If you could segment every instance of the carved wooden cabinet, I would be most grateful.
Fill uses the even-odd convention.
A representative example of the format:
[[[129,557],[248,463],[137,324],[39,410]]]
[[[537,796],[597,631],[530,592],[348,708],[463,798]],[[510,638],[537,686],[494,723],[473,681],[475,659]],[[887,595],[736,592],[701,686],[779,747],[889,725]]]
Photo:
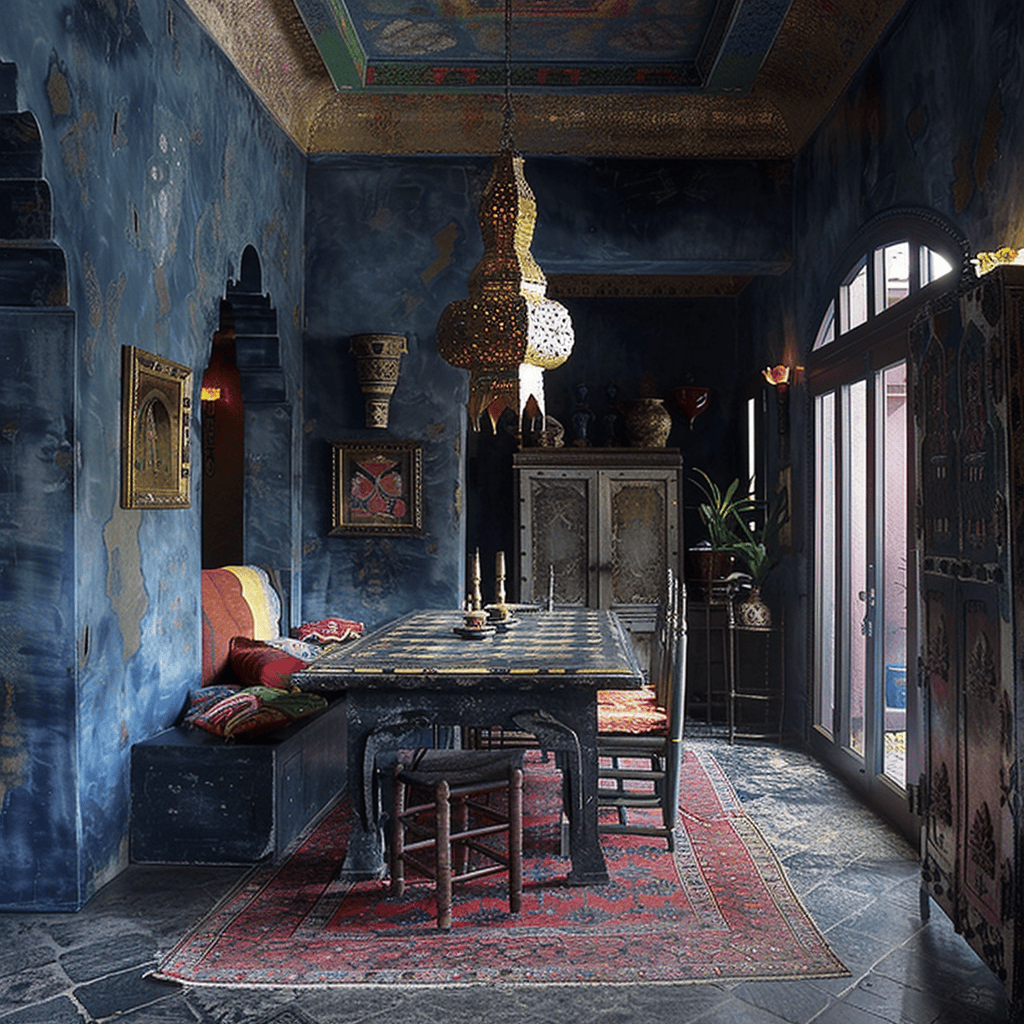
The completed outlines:
[[[616,610],[632,635],[641,663],[647,666],[658,604],[662,599],[668,567],[682,579],[682,463],[678,450],[666,449],[527,449],[514,456],[517,515],[517,564],[519,600],[545,602],[552,592],[555,603]]]
[[[924,760],[921,782],[923,883],[927,891],[1006,986],[1011,999],[1020,1006],[1024,981],[1020,845],[1022,836],[1018,763],[1022,733],[1019,665],[1024,649],[1020,631],[1024,614],[1024,267],[998,269],[919,317],[912,330],[916,420],[917,540],[921,580],[920,680],[924,722]]]

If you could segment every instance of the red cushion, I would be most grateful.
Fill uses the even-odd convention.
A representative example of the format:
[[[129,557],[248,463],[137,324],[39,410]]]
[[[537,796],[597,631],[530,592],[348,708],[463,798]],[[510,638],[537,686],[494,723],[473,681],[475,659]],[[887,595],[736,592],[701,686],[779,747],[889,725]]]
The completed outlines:
[[[622,690],[598,691],[598,733],[626,733],[631,735],[662,734],[667,730],[668,720],[666,710],[658,706],[652,690]]]
[[[237,635],[230,642],[230,665],[242,687],[263,686],[279,689],[290,689],[290,675],[304,668],[308,663],[264,642]]]

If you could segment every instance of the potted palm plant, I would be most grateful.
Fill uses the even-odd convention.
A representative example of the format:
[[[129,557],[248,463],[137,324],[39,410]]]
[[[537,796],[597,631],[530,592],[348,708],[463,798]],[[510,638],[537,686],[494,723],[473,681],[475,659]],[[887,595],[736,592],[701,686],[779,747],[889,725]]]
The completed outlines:
[[[736,527],[755,512],[756,503],[747,491],[740,491],[740,481],[737,477],[723,490],[704,470],[696,469],[697,477],[692,478],[704,498],[697,506],[698,513],[707,531],[707,540],[690,549],[690,583],[707,599],[711,598],[713,581],[726,578],[732,571],[735,561],[735,545],[740,536]]]
[[[752,511],[763,510],[763,520],[760,525],[752,526],[750,515],[735,516],[733,539],[728,547],[746,568],[750,583],[750,592],[739,605],[737,611],[741,624],[749,626],[769,626],[771,621],[770,610],[760,597],[761,589],[769,572],[779,561],[781,554],[779,541],[781,529],[788,519],[788,507],[785,490],[779,490],[766,502],[752,502]]]

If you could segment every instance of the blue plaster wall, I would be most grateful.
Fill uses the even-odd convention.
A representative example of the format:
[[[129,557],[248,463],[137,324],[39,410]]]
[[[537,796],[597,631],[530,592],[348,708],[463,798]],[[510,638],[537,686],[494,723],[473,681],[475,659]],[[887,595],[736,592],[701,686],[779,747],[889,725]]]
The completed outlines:
[[[34,113],[43,137],[43,175],[52,190],[53,240],[67,255],[70,301],[42,342],[6,316],[0,320],[0,351],[17,384],[5,380],[3,422],[38,415],[24,395],[44,395],[56,444],[74,446],[59,486],[18,510],[25,518],[46,512],[48,525],[35,542],[32,565],[46,584],[28,587],[24,560],[15,590],[8,579],[0,596],[9,624],[11,604],[19,603],[19,621],[43,624],[47,650],[40,654],[40,638],[6,634],[2,661],[4,761],[0,771],[0,907],[42,909],[75,907],[127,864],[128,774],[130,745],[171,724],[200,673],[200,492],[195,477],[188,510],[124,510],[119,503],[121,345],[133,344],[193,368],[195,401],[227,281],[238,277],[242,249],[251,243],[260,255],[264,285],[279,312],[282,360],[290,405],[299,410],[304,157],[273,122],[182,4],[172,1],[7,0],[0,59],[17,64],[17,108]],[[24,494],[39,453],[12,445],[5,453],[12,492]]]

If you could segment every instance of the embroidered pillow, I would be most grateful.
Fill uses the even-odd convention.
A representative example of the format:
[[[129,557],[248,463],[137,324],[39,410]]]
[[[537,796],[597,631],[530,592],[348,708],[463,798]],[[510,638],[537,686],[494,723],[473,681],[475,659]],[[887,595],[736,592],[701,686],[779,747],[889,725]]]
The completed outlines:
[[[263,686],[281,689],[290,689],[290,675],[304,668],[308,663],[264,642],[238,636],[231,639],[229,658],[230,665],[242,687]]]
[[[257,708],[243,710],[226,724],[224,735],[227,739],[254,738],[265,735],[291,722],[323,710],[328,706],[327,700],[319,695],[284,691],[260,687],[253,690],[258,691],[259,700]]]
[[[319,621],[305,624],[294,630],[294,635],[299,639],[307,641],[314,640],[322,643],[337,642],[343,641],[357,637],[362,634],[364,627],[363,623],[339,618],[326,618]]]
[[[197,717],[207,712],[223,699],[234,695],[239,687],[228,685],[216,685],[214,686],[202,687],[192,692],[181,722],[186,725],[193,725]]]
[[[265,735],[291,722],[323,710],[328,706],[327,700],[319,695],[285,691],[271,687],[255,686],[229,694],[195,716],[190,723],[225,739],[254,738]]]
[[[217,736],[225,736],[228,723],[236,716],[243,712],[255,710],[259,704],[258,695],[248,690],[241,690],[223,698],[193,718],[191,724]]]
[[[279,636],[266,641],[267,644],[303,661],[310,662],[323,653],[324,648],[319,644],[287,637]]]

